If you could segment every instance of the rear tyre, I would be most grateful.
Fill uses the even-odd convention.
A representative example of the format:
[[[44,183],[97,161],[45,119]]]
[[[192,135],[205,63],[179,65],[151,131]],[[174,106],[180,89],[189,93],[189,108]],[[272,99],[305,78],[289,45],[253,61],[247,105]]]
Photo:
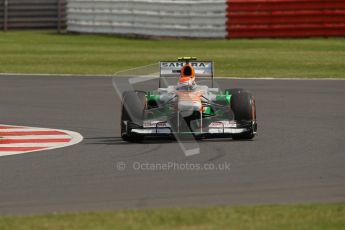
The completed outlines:
[[[143,137],[130,132],[131,128],[138,126],[142,126],[144,113],[146,106],[146,96],[145,92],[139,91],[124,91],[122,98],[122,102],[121,125],[121,136],[124,141],[131,142],[138,142],[142,141]]]
[[[256,130],[256,113],[255,102],[254,98],[251,93],[243,89],[230,89],[228,90],[227,90],[231,96],[231,101],[230,105],[232,110],[234,114],[234,118],[236,122],[241,123],[247,122],[251,127],[249,131],[244,133],[238,134],[234,134],[232,138],[235,140],[241,140],[250,139],[254,138]]]

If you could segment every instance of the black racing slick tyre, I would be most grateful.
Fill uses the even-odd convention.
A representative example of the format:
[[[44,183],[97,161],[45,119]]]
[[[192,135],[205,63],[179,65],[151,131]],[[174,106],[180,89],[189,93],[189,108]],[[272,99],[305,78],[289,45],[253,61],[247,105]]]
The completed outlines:
[[[145,92],[139,91],[125,91],[122,96],[122,102],[121,125],[121,136],[124,141],[133,142],[140,142],[144,137],[136,135],[130,133],[131,127],[140,126],[142,125],[143,121],[144,112],[146,107],[146,96]]]
[[[241,123],[245,122],[249,124],[251,124],[255,123],[254,127],[251,127],[250,131],[244,133],[238,134],[233,135],[233,139],[237,140],[244,139],[250,139],[254,138],[256,130],[256,114],[255,100],[251,93],[243,89],[231,89],[227,91],[231,94],[231,101],[230,105],[233,112],[235,121],[239,123]]]

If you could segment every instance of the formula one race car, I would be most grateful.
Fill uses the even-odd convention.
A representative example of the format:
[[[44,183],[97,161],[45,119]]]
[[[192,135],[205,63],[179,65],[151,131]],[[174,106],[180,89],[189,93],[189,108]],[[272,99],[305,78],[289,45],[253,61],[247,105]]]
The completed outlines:
[[[237,88],[221,90],[218,88],[213,88],[214,81],[213,77],[213,63],[209,61],[196,61],[196,58],[179,58],[178,61],[164,61],[160,62],[160,68],[159,89],[147,92],[141,91],[125,91],[122,96],[121,136],[123,140],[131,142],[140,142],[144,137],[181,136],[193,136],[197,138],[222,137],[230,137],[234,139],[251,139],[256,135],[257,127],[255,101],[253,96],[246,90]],[[212,83],[211,87],[197,84],[195,78],[207,78],[211,79]],[[175,84],[164,87],[161,86],[165,78],[175,79]]]

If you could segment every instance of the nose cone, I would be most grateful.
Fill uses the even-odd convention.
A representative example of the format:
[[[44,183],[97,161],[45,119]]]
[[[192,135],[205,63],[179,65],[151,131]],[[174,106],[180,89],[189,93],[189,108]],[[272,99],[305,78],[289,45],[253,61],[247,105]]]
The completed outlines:
[[[201,93],[198,91],[194,92],[179,92],[177,93],[178,99],[178,109],[180,112],[187,111],[193,112],[196,111],[201,111],[202,107],[201,98],[200,100]]]
[[[181,112],[185,112],[189,111],[193,112],[196,111],[200,111],[202,107],[202,105],[200,101],[181,101],[181,99],[178,103],[178,110]]]

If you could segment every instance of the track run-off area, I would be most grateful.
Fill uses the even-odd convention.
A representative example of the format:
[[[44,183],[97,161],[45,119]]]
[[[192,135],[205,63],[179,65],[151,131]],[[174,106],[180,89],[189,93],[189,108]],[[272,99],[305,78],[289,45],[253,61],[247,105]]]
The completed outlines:
[[[176,207],[200,207],[218,205],[329,202],[345,202],[345,106],[345,80],[295,80],[219,79],[215,81],[223,88],[245,88],[252,92],[256,99],[258,126],[258,136],[251,141],[234,141],[230,139],[208,139],[196,141],[200,148],[200,154],[188,157],[184,155],[178,143],[172,140],[149,140],[136,144],[123,142],[120,137],[121,101],[113,86],[111,77],[6,76],[0,77],[0,123],[4,124],[35,127],[51,127],[61,130],[70,130],[81,134],[85,139],[78,144],[67,147],[0,157],[0,214],[24,214],[133,208]],[[157,80],[141,83],[138,88],[144,90],[158,88]]]

